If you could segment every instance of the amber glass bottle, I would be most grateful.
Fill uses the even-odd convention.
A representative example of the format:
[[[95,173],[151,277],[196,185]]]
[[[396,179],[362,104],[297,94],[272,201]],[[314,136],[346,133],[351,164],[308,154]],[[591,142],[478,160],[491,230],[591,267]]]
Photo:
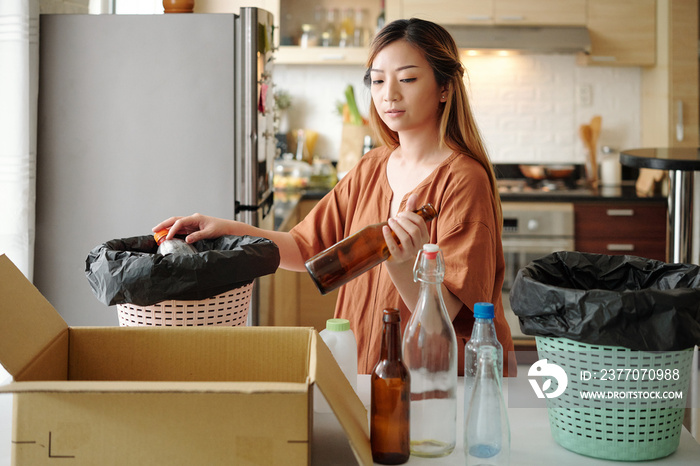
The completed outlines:
[[[306,261],[305,265],[313,280],[321,293],[325,294],[339,287],[389,258],[390,254],[382,233],[382,228],[389,222],[383,222],[368,226],[323,251]],[[437,216],[437,212],[431,204],[427,204],[414,212],[428,222]],[[397,240],[396,235],[392,232],[393,238]]]
[[[402,360],[401,355],[400,316],[398,309],[384,309],[383,314],[383,328],[380,357],[371,375],[371,413],[370,426],[371,446],[374,462],[382,464],[402,464],[408,461],[410,454],[410,419],[409,415],[410,403],[410,375]]]

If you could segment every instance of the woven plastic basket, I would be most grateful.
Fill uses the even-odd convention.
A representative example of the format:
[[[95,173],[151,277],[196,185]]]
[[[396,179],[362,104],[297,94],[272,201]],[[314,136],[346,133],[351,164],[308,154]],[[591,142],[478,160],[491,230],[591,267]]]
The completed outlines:
[[[613,460],[637,461],[661,458],[674,452],[679,445],[693,354],[692,349],[668,352],[643,352],[620,347],[591,345],[562,338],[538,337],[536,341],[539,358],[558,365],[567,373],[568,384],[563,393],[555,398],[546,398],[552,436],[563,447],[582,455]],[[593,400],[583,398],[581,392],[604,393],[606,397]],[[682,393],[682,398],[656,398],[661,393]],[[557,389],[557,383],[554,379],[551,389]]]
[[[150,306],[139,306],[131,304],[117,304],[117,309],[120,326],[246,326],[249,306],[253,286],[253,282],[249,284],[204,300],[192,301],[169,300],[160,302]]]

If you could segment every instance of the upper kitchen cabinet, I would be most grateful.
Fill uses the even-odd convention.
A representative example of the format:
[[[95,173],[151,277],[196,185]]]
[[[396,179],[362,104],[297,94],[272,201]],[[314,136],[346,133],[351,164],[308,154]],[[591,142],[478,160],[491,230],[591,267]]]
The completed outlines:
[[[698,103],[700,99],[698,84],[700,72],[698,60],[698,0],[657,0],[657,21],[656,66],[642,69],[642,109],[641,114],[643,147],[697,147],[700,143],[700,119]]]
[[[427,0],[387,0],[387,20],[402,18],[418,17],[439,23],[453,25],[546,25],[569,26],[586,26],[586,0],[446,0],[437,4],[433,1]]]
[[[589,65],[620,66],[654,66],[656,61],[656,0],[588,0],[588,14],[587,25],[591,38],[591,53],[581,56],[580,63]]]
[[[308,2],[304,0],[278,0],[279,4],[280,27],[278,36],[280,45],[275,61],[280,64],[333,64],[344,65],[353,64],[364,65],[368,55],[368,45],[375,32],[380,9],[380,0],[322,0],[315,2]],[[323,46],[329,37],[331,46]]]

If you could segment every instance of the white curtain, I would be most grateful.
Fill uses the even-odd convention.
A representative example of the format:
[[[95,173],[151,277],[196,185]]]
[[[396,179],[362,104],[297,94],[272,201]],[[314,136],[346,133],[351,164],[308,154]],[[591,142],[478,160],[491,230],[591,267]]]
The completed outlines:
[[[1,0],[0,5],[0,254],[6,254],[31,281],[33,273],[33,259],[35,228],[36,137],[38,84],[38,38],[39,0]]]

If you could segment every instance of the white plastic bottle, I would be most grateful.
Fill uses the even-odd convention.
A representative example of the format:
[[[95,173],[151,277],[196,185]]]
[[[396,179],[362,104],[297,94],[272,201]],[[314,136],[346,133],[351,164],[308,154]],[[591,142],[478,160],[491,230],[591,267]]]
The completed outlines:
[[[350,328],[350,324],[348,320],[344,319],[328,319],[326,323],[326,328],[320,332],[320,335],[331,351],[336,361],[342,370],[354,390],[357,391],[357,374],[358,370],[357,353],[357,344],[354,334]],[[331,412],[332,410],[317,386],[314,397],[314,408],[316,412]]]

